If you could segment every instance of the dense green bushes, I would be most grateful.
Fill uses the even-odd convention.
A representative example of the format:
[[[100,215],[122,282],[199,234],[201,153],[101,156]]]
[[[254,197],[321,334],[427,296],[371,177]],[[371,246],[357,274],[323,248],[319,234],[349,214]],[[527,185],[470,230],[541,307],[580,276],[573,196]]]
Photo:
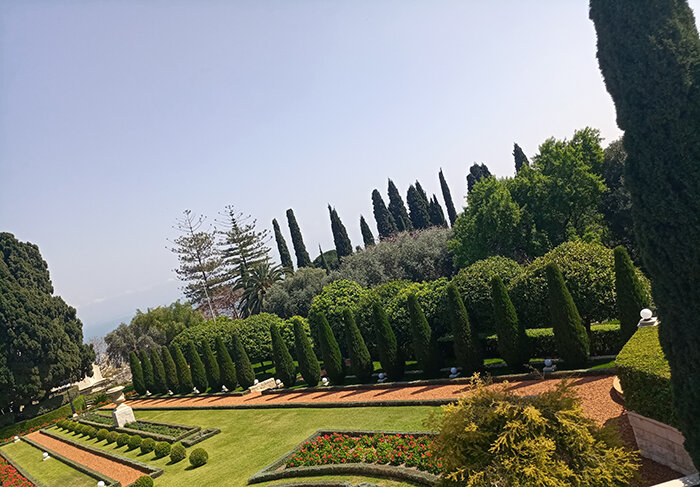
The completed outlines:
[[[154,450],[156,458],[162,458],[171,454],[171,444],[165,441],[161,441],[156,444]]]
[[[343,314],[345,329],[345,337],[346,343],[349,353],[351,370],[360,382],[369,382],[373,371],[373,363],[361,333],[354,319],[353,313],[350,309],[346,308]]]
[[[31,419],[8,426],[0,430],[0,440],[17,435],[21,434],[31,429],[37,429],[46,423],[52,422],[57,419],[71,416],[72,412],[70,404],[66,404],[53,411]],[[73,407],[78,411],[86,410],[86,405],[84,396],[78,396],[73,402]]]
[[[314,298],[312,305],[310,309],[310,314],[319,313],[323,313],[331,327],[336,337],[344,337],[344,321],[343,312],[346,308],[357,312],[359,304],[362,298],[367,296],[369,291],[357,283],[352,281],[344,280],[338,280],[327,285],[319,295]],[[342,352],[348,353],[344,343],[341,339],[340,346]],[[314,341],[318,341],[318,337],[314,336]]]
[[[194,386],[201,392],[206,392],[208,388],[208,382],[204,365],[198,353],[196,345],[192,342],[189,342],[187,349],[187,355]]]
[[[135,449],[140,447],[142,440],[141,436],[137,435],[131,435],[128,440],[127,444],[128,446],[128,450],[135,450]]]
[[[285,279],[274,284],[267,292],[264,299],[263,310],[268,313],[272,313],[286,319],[296,316],[308,316],[313,298],[322,292],[324,286],[329,282],[325,269],[308,268],[299,268],[293,275],[287,275]]]
[[[342,384],[345,376],[345,363],[342,356],[338,342],[325,316],[321,311],[310,315],[310,320],[317,336],[322,359],[323,359],[326,374],[333,384]]]
[[[480,371],[483,366],[483,361],[476,336],[473,336],[466,309],[457,289],[455,285],[451,283],[447,286],[446,295],[447,302],[446,307],[447,318],[450,323],[453,337],[455,356],[465,375],[470,375],[474,372]]]
[[[186,457],[186,451],[184,446],[179,442],[171,446],[170,457],[172,463],[176,463],[182,460]]]
[[[494,320],[495,327],[498,339],[498,348],[501,356],[510,367],[517,369],[528,363],[530,350],[527,341],[527,335],[524,326],[519,321],[514,307],[507,292],[505,285],[500,276],[497,275],[492,278],[491,290]]]
[[[231,391],[235,389],[237,382],[235,366],[225,345],[221,337],[217,336],[215,340],[216,346],[216,352],[220,373],[220,380],[222,384]]]
[[[133,487],[153,487],[154,483],[153,479],[149,476],[148,475],[144,475],[140,477],[134,482]]]
[[[141,441],[140,448],[140,450],[142,454],[146,454],[152,452],[155,448],[156,443],[154,439],[152,438],[146,438]]]
[[[410,319],[410,325],[413,349],[414,355],[422,370],[429,376],[434,376],[438,373],[440,365],[438,358],[437,351],[436,340],[432,333],[426,318],[415,295],[409,294],[407,300]]]
[[[304,326],[305,324],[301,317],[296,316],[291,319],[293,326],[296,355],[300,372],[302,377],[308,386],[312,387],[317,385],[320,380],[321,370],[307,333]]]
[[[129,355],[130,369],[132,377],[132,382],[134,389],[137,393],[142,395],[146,393],[146,386],[144,380],[143,372],[142,368],[141,363],[135,352],[131,351]]]
[[[196,468],[202,466],[207,463],[208,459],[208,453],[202,448],[195,448],[190,454],[189,461],[192,467]]]
[[[615,285],[618,317],[620,321],[622,344],[626,343],[637,330],[637,325],[640,318],[640,310],[649,306],[650,302],[650,297],[643,284],[627,252],[624,247],[618,246],[614,251],[615,273]]]
[[[285,387],[291,387],[295,385],[297,375],[295,365],[292,357],[286,345],[282,339],[277,326],[274,322],[270,327],[271,340],[273,351],[272,357],[276,372],[275,374],[278,379],[282,381]]]
[[[402,378],[405,366],[405,360],[402,353],[398,348],[396,337],[389,323],[388,318],[381,304],[375,301],[372,310],[372,316],[379,357],[382,368],[387,374],[390,380],[397,381]]]
[[[179,393],[188,394],[192,392],[194,386],[192,380],[192,376],[190,370],[183,354],[179,346],[175,342],[171,346],[173,354],[173,358],[175,363],[179,386]]]

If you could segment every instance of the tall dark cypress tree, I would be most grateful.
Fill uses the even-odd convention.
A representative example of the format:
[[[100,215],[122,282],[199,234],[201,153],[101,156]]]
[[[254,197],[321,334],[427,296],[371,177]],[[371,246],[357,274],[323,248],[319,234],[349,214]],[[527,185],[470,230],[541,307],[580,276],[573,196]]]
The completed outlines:
[[[492,279],[491,288],[492,305],[494,314],[494,322],[497,335],[499,354],[511,368],[520,369],[529,362],[530,350],[524,325],[519,321],[514,307],[502,279],[497,275]]]
[[[447,223],[442,208],[437,199],[434,194],[429,203],[429,213],[431,224],[434,226],[446,227]]]
[[[478,344],[478,339],[474,333],[473,335],[466,308],[461,297],[455,283],[449,283],[446,289],[446,312],[447,316],[453,336],[454,344],[455,356],[462,367],[464,375],[469,375],[483,368],[483,359],[480,352]]]
[[[309,319],[317,334],[326,373],[332,383],[338,385],[344,383],[345,371],[345,363],[342,356],[339,345],[324,314],[320,312],[315,312],[310,315]]]
[[[282,381],[285,387],[291,387],[295,385],[297,375],[296,368],[294,361],[282,337],[276,324],[272,323],[270,327],[271,340],[273,356],[273,360],[275,367],[275,377]]]
[[[424,229],[431,226],[430,217],[428,210],[427,199],[425,201],[417,190],[415,186],[411,185],[408,190],[407,198],[410,214],[410,218],[415,229]]]
[[[143,371],[144,382],[147,390],[150,392],[154,392],[155,386],[154,379],[153,366],[146,350],[141,350],[139,353],[139,358],[141,362],[141,366]]]
[[[375,245],[374,237],[370,229],[363,216],[360,216],[360,226],[362,235],[365,248]]]
[[[439,374],[439,359],[431,329],[423,312],[414,294],[408,294],[407,307],[409,312],[412,343],[416,359],[426,375],[430,377],[433,377]]]
[[[179,384],[176,365],[170,352],[167,346],[162,346],[161,349],[162,361],[164,366],[166,382],[167,386],[169,390],[175,393],[180,389]]]
[[[388,209],[393,217],[399,232],[403,231],[412,230],[413,227],[402,198],[398,190],[392,180],[388,179],[388,188],[389,202]]]
[[[205,339],[202,346],[203,350],[204,366],[206,373],[208,383],[213,392],[220,392],[222,384],[219,365],[210,346],[208,341]]]
[[[253,385],[255,378],[255,374],[251,363],[237,333],[233,332],[231,336],[232,342],[232,355],[235,365],[237,381],[243,389],[246,389]]]
[[[640,318],[640,309],[647,308],[650,304],[650,300],[639,279],[635,268],[625,248],[621,246],[614,248],[615,270],[615,282],[616,300],[622,344],[626,343],[637,330],[637,325]]]
[[[320,380],[320,376],[321,372],[319,364],[309,339],[304,328],[304,321],[297,316],[290,319],[293,325],[295,349],[300,372],[304,380],[308,386],[313,387],[317,385]]]
[[[220,336],[217,336],[215,341],[216,355],[219,367],[221,383],[230,391],[235,390],[237,382],[235,366],[229,352]]]
[[[187,350],[188,358],[194,386],[202,393],[206,392],[209,386],[205,369],[194,342],[189,341]]]
[[[353,252],[353,248],[345,227],[338,215],[336,210],[329,205],[328,208],[331,222],[331,226],[338,259],[340,261],[343,257],[351,255]]]
[[[389,237],[398,231],[396,224],[393,217],[386,207],[381,195],[376,188],[372,193],[373,211],[380,239]]]
[[[475,184],[484,179],[492,176],[489,170],[485,164],[480,164],[474,163],[470,168],[469,173],[467,176],[468,190],[470,194]]]
[[[328,274],[330,274],[330,267],[325,255],[320,245],[319,246],[319,251],[320,255],[319,255],[321,266],[326,272]]]
[[[280,255],[281,263],[282,267],[289,270],[293,270],[293,264],[291,256],[285,240],[278,223],[276,219],[272,220],[275,238],[278,250]]]
[[[167,388],[164,365],[159,355],[157,347],[150,350],[150,358],[153,366],[154,380],[154,393],[162,394],[167,392]]]
[[[392,381],[397,381],[401,379],[404,373],[405,363],[398,346],[395,334],[390,325],[385,311],[379,302],[374,302],[372,308],[372,318],[380,360],[383,369]]]
[[[352,310],[345,308],[343,316],[346,342],[350,358],[350,367],[354,374],[361,383],[368,383],[371,379],[373,368],[373,363],[365,342],[357,325]]]
[[[618,124],[625,133],[623,143],[628,155],[624,182],[632,197],[632,215],[643,260],[652,282],[654,298],[662,323],[659,329],[660,340],[670,365],[675,414],[685,439],[685,446],[696,466],[700,465],[700,366],[700,300],[697,293],[700,288],[700,167],[698,160],[700,149],[700,41],[693,12],[685,0],[644,0],[632,2],[591,0],[590,13],[598,35],[598,60],[608,90],[616,106]]]
[[[423,200],[425,202],[426,206],[429,205],[429,198],[428,200],[427,194],[422,187],[418,180],[416,180],[415,185],[415,187],[419,194]]]
[[[301,232],[293,211],[290,207],[286,212],[294,250],[296,255],[298,268],[307,267],[311,267],[311,260],[305,246]]]
[[[132,382],[134,389],[138,394],[142,395],[146,393],[146,388],[143,375],[143,370],[141,366],[141,363],[135,352],[131,351],[129,356],[130,358],[130,366],[132,377]]]
[[[514,148],[513,153],[516,173],[520,171],[523,166],[529,166],[529,161],[520,146],[516,143],[514,143]]]
[[[445,179],[441,168],[439,174],[439,178],[443,197],[446,207],[449,219],[450,225],[453,226],[455,222],[457,217],[457,213],[452,199],[450,190],[448,185]]]
[[[177,372],[179,385],[179,393],[186,394],[192,393],[194,387],[190,370],[180,347],[176,344],[171,345],[171,349]]]

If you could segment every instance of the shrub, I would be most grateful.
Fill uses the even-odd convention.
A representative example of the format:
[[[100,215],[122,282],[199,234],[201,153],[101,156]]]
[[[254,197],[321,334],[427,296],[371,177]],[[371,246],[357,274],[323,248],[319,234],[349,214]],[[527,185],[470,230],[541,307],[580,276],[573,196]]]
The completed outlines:
[[[202,466],[207,463],[208,459],[208,453],[202,448],[196,448],[191,452],[189,457],[189,461],[192,466],[196,468]]]
[[[176,392],[180,391],[180,386],[178,378],[177,369],[175,362],[169,350],[165,345],[161,347],[162,360],[164,368],[165,374],[166,384],[169,390]]]
[[[360,382],[365,383],[370,381],[373,370],[373,363],[363,338],[356,324],[352,310],[345,308],[344,313],[345,331],[346,345],[349,351],[350,363],[351,370]]]
[[[44,425],[57,419],[63,418],[72,414],[70,404],[66,404],[48,413],[36,417],[28,420],[13,424],[4,428],[0,429],[0,438],[6,438],[25,433],[31,428],[35,429],[40,428]],[[80,395],[72,402],[76,410],[83,410],[86,408],[84,396]]]
[[[411,327],[412,343],[415,357],[422,370],[429,376],[436,376],[439,372],[440,365],[437,353],[436,344],[429,325],[415,295],[409,293],[407,301]]]
[[[494,276],[492,280],[492,296],[494,323],[498,338],[498,348],[501,356],[510,367],[515,368],[521,368],[529,362],[529,355],[530,349],[528,345],[528,338],[524,327],[518,320],[517,314],[508,294],[505,286],[502,280],[499,276]]]
[[[99,430],[98,429],[96,436],[99,441],[103,441],[106,440],[109,434],[109,430],[103,428]]]
[[[313,387],[317,385],[320,379],[320,367],[308,336],[304,327],[304,323],[301,317],[295,316],[290,321],[292,322],[295,340],[295,349],[300,372],[302,377],[308,386]]]
[[[126,433],[119,433],[117,437],[116,438],[116,443],[118,447],[121,447],[127,445],[130,439],[130,435]]]
[[[557,347],[563,360],[575,367],[585,367],[587,363],[589,354],[589,340],[576,306],[564,282],[563,277],[556,263],[549,263],[546,268],[547,274],[550,317]]]
[[[95,438],[97,435],[97,430],[95,427],[91,426],[87,426],[84,430],[86,436],[87,436],[91,438]]]
[[[146,386],[144,380],[143,372],[140,360],[138,358],[135,352],[131,351],[129,355],[130,359],[130,366],[132,377],[132,381],[134,389],[138,394],[142,395],[146,393]]]
[[[182,460],[186,457],[186,452],[185,447],[179,442],[171,446],[173,447],[171,449],[170,456],[171,462],[176,463]]]
[[[165,441],[160,441],[162,442],[158,442],[155,446],[155,454],[156,458],[162,458],[171,454],[171,444]]]
[[[133,435],[129,437],[127,445],[128,445],[128,450],[133,450],[137,448],[141,445],[142,440],[141,436],[137,435]]]
[[[134,482],[133,487],[153,487],[154,483],[153,479],[149,476],[148,475],[144,475],[140,477]]]
[[[464,374],[470,374],[483,368],[483,360],[479,348],[477,338],[472,333],[466,309],[457,289],[452,282],[447,287],[447,318],[450,323],[453,334],[455,355],[458,362],[462,367]]]
[[[345,280],[338,280],[325,286],[320,294],[314,298],[309,314],[319,313],[323,313],[332,329],[335,336],[344,336],[344,318],[343,313],[345,308],[357,311],[359,301],[369,292],[356,282]],[[340,343],[341,351],[347,355],[346,343]],[[318,337],[314,336],[314,340],[318,342]]]
[[[286,387],[292,387],[296,381],[296,368],[293,359],[281,337],[277,325],[273,323],[270,327],[270,331],[273,350],[273,360],[275,367],[275,376],[282,381]]]
[[[253,385],[255,378],[255,374],[248,356],[236,332],[233,332],[231,336],[233,351],[233,359],[235,363],[235,368],[237,376],[237,381],[243,389],[246,389]]]
[[[179,393],[188,394],[192,392],[194,386],[192,380],[192,376],[184,356],[180,348],[177,343],[171,344],[173,357],[176,367],[179,386]]]
[[[317,312],[310,315],[310,320],[313,325],[320,347],[326,373],[333,384],[342,384],[345,376],[345,363],[341,354],[339,345],[325,316],[322,312]]]
[[[220,391],[222,383],[219,366],[208,341],[204,340],[202,343],[203,354],[204,358],[204,369],[205,367],[207,381],[213,392]]]
[[[640,316],[640,310],[650,305],[650,298],[639,277],[638,272],[635,268],[625,248],[621,246],[614,248],[615,276],[615,287],[617,302],[617,311],[620,322],[622,344],[626,343],[637,330],[637,326]]]
[[[107,444],[111,444],[116,442],[119,436],[119,433],[115,431],[110,431],[106,438],[107,442]]]
[[[139,357],[141,365],[143,372],[143,376],[146,389],[150,392],[155,392],[155,386],[153,366],[146,350],[141,350],[139,353]]]
[[[221,337],[216,335],[216,351],[220,373],[220,382],[224,385],[231,391],[235,390],[237,383],[235,366],[225,345]]]
[[[205,369],[194,342],[189,342],[187,346],[187,356],[192,376],[193,385],[202,393],[207,391],[208,387],[208,382]]]
[[[298,269],[293,275],[289,275],[283,280],[272,285],[265,295],[263,305],[263,310],[286,319],[296,316],[308,316],[313,299],[322,292],[324,286],[329,282],[324,269],[307,267]]]
[[[154,384],[152,392],[160,394],[166,393],[168,389],[166,382],[165,371],[164,365],[160,357],[159,349],[154,347],[150,349],[150,359],[153,366]]]
[[[405,364],[403,357],[398,349],[396,337],[390,325],[385,311],[380,303],[376,302],[373,305],[372,316],[381,366],[391,380],[396,381],[401,379],[403,375]]]
[[[151,452],[154,450],[156,442],[153,438],[146,438],[141,441],[140,448],[140,450],[142,454],[146,454]]]

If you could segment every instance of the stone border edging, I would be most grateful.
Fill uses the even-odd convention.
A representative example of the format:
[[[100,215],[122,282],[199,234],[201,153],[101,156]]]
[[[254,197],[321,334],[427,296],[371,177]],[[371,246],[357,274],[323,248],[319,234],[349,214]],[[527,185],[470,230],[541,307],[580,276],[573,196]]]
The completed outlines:
[[[250,390],[247,389],[243,391],[226,392],[226,393],[221,392],[211,393],[187,394],[175,394],[171,395],[165,394],[166,395],[160,394],[156,396],[153,395],[149,396],[133,395],[125,398],[127,403],[132,400],[158,400],[174,398],[184,399],[189,398],[214,397],[243,396],[250,394]]]
[[[134,408],[138,410],[149,411],[172,410],[201,410],[270,409],[318,408],[342,408],[365,407],[393,407],[416,406],[440,406],[456,402],[458,398],[450,399],[447,398],[443,399],[401,400],[373,401],[335,402],[325,402],[313,403],[307,402],[255,404],[219,405],[189,406],[148,406]]]
[[[700,486],[700,473],[698,473],[682,478],[676,479],[652,486],[653,487],[696,487]]]
[[[183,425],[172,423],[167,423],[144,420],[138,420],[135,422],[146,423],[156,425],[160,425],[184,430],[185,431],[176,437],[130,428],[113,426],[84,419],[79,417],[76,422],[94,427],[97,429],[106,429],[110,431],[115,431],[132,435],[138,435],[142,437],[151,438],[157,441],[165,441],[173,443],[184,439],[200,431],[202,427],[191,425]]]
[[[1,447],[0,449],[0,456],[9,464],[14,467],[17,472],[36,487],[47,487],[29,474],[18,464],[8,455],[2,452]],[[2,444],[0,447],[6,445],[14,441],[10,441]]]
[[[217,428],[206,428],[194,434],[194,438],[188,437],[181,440],[182,445],[188,448],[203,441],[212,437],[221,432],[221,430]]]

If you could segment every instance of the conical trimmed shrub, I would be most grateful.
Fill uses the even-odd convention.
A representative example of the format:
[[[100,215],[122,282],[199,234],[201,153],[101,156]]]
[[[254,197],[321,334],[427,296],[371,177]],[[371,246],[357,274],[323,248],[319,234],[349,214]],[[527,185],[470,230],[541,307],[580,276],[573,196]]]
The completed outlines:
[[[179,387],[179,392],[183,394],[188,394],[192,393],[194,385],[193,384],[191,372],[186,360],[180,348],[177,344],[171,345],[173,358],[175,363],[178,377]]]
[[[130,366],[132,377],[132,382],[134,389],[138,394],[142,395],[146,393],[146,388],[143,375],[143,371],[141,366],[141,362],[134,351],[132,351],[129,356],[130,358]]]
[[[189,363],[192,376],[193,385],[202,393],[208,389],[208,382],[205,369],[194,342],[189,341],[187,345],[187,358]]]
[[[457,360],[463,369],[463,375],[469,375],[483,368],[483,359],[478,346],[477,338],[473,336],[466,309],[461,296],[454,283],[449,283],[446,289],[446,311],[448,320],[453,334],[455,355]]]
[[[494,315],[494,323],[497,335],[497,342],[500,355],[511,368],[521,369],[529,362],[530,354],[527,335],[523,324],[519,321],[514,307],[503,282],[500,276],[495,276],[491,282],[491,293]]]
[[[435,345],[432,340],[432,334],[431,329],[423,312],[414,294],[409,294],[407,300],[407,306],[410,318],[410,323],[412,342],[415,357],[424,373],[428,376],[433,377],[439,375],[439,360],[437,356]]]
[[[242,388],[246,389],[253,385],[255,378],[255,374],[248,356],[236,332],[234,332],[231,337],[232,341],[232,355],[235,365],[237,381],[241,386]]]
[[[237,384],[236,371],[233,361],[221,337],[217,335],[216,340],[216,354],[218,361],[221,383],[230,391],[235,390]]]
[[[217,392],[221,390],[220,370],[216,359],[207,340],[204,340],[202,346],[203,350],[204,366],[208,383],[213,392]]]
[[[649,307],[650,301],[649,296],[645,291],[638,277],[637,273],[628,253],[624,247],[619,246],[614,249],[615,271],[615,283],[616,299],[622,344],[626,343],[637,330],[637,325],[639,321],[641,309]]]
[[[167,386],[165,376],[165,372],[163,363],[156,348],[152,348],[150,351],[150,358],[153,366],[154,380],[154,393],[162,394],[167,392]]]
[[[165,372],[166,384],[169,390],[175,392],[179,391],[179,384],[176,366],[174,361],[170,352],[166,346],[162,346],[161,349],[162,360]]]
[[[291,318],[294,334],[295,349],[300,372],[303,379],[309,387],[313,387],[317,385],[320,380],[320,367],[308,336],[304,328],[304,324],[302,318],[296,316]]]
[[[361,383],[368,383],[371,379],[373,368],[373,363],[365,342],[355,321],[353,313],[350,309],[346,308],[343,313],[346,342],[350,358],[350,369]]]
[[[273,360],[275,367],[275,377],[283,382],[285,387],[292,387],[296,381],[296,368],[292,357],[287,347],[282,338],[277,325],[273,323],[270,328],[273,356]]]
[[[561,272],[555,263],[551,263],[546,266],[546,271],[549,299],[549,307],[551,322],[554,333],[555,343],[560,356],[566,363],[577,368],[582,368],[587,365],[589,354],[589,341],[587,333],[572,297],[566,286]]]
[[[324,314],[319,311],[310,315],[309,319],[311,323],[315,328],[318,338],[325,371],[328,377],[332,383],[338,385],[343,383],[346,374],[344,361],[338,343]]]
[[[153,366],[146,350],[141,350],[139,353],[139,358],[141,362],[141,366],[143,371],[143,376],[146,389],[150,392],[154,392],[155,385],[154,380]]]
[[[401,379],[404,372],[405,363],[398,348],[396,337],[394,332],[391,327],[386,313],[380,303],[374,302],[372,308],[372,318],[376,339],[380,362],[384,371],[392,381],[397,381]]]

